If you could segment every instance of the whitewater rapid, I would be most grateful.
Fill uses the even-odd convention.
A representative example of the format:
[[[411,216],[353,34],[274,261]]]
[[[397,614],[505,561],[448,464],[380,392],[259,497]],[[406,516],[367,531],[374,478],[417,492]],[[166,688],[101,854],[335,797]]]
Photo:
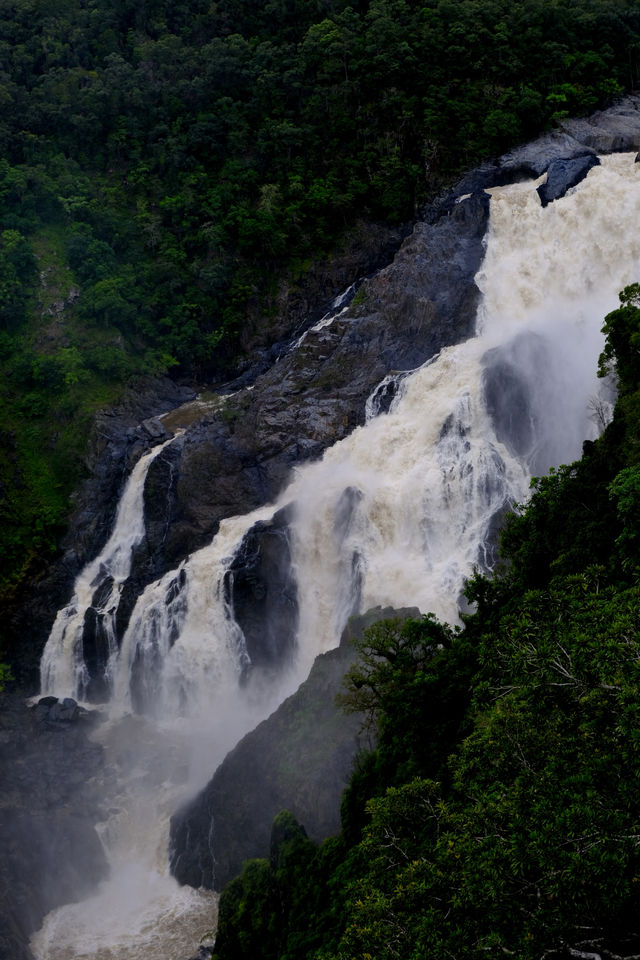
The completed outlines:
[[[491,566],[497,517],[527,496],[531,475],[579,457],[583,441],[598,434],[593,409],[603,410],[609,402],[596,375],[603,317],[617,305],[617,291],[639,278],[640,167],[626,154],[605,157],[568,196],[542,209],[533,181],[493,190],[485,258],[476,279],[482,295],[475,338],[446,349],[414,373],[395,378],[396,394],[388,413],[379,413],[375,391],[367,406],[367,423],[327,451],[321,461],[297,468],[279,500],[242,517],[226,519],[212,542],[145,590],[137,602],[124,637],[113,643],[105,677],[111,692],[112,722],[99,735],[107,740],[130,736],[133,663],[148,665],[146,698],[150,715],[136,720],[145,730],[136,760],[140,772],[113,803],[113,811],[102,830],[113,878],[89,901],[53,912],[32,942],[36,960],[139,960],[150,955],[144,924],[160,932],[175,921],[174,909],[204,933],[212,910],[212,895],[178,888],[166,871],[166,823],[173,806],[223,759],[224,753],[301,682],[316,655],[336,645],[349,615],[376,605],[417,606],[453,623],[457,621],[464,582],[476,567]],[[295,660],[278,679],[265,684],[239,684],[249,655],[224,590],[224,577],[248,529],[293,503],[290,546],[300,608]],[[132,538],[141,535],[144,477],[157,448],[134,471],[123,497],[139,518],[117,526],[100,559],[80,575],[72,602],[58,615],[42,661],[43,693],[82,696],[86,682],[77,628],[104,567],[118,584],[107,556],[131,554]],[[498,430],[488,402],[487,372],[497,368],[526,400],[517,436]],[[151,949],[156,960],[185,960],[194,944],[163,947],[161,934]],[[180,768],[160,760],[162,743],[177,740]],[[143,808],[133,830],[124,810]],[[130,540],[117,545],[126,528]],[[145,774],[146,757],[153,772]]]

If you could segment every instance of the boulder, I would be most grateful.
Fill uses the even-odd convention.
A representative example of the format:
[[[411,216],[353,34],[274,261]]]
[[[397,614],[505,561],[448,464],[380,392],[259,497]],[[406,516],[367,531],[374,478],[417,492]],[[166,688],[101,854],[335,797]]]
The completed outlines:
[[[61,700],[55,697],[45,697],[40,699],[33,709],[33,717],[36,722],[51,725],[64,725],[77,722],[81,717],[87,715],[87,711],[83,708],[72,698],[65,698]]]
[[[589,171],[595,166],[600,164],[598,157],[591,154],[569,158],[561,158],[553,161],[548,168],[546,181],[537,188],[538,193],[543,207],[554,201],[563,197],[571,187],[575,186],[582,181]]]
[[[161,442],[169,438],[169,434],[158,418],[150,418],[142,422],[141,428],[151,440]]]

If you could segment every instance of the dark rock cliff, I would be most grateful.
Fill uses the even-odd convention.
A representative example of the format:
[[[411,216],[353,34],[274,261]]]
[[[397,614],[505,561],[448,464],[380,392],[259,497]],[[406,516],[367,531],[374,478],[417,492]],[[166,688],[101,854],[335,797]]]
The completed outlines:
[[[85,459],[85,463],[89,476],[74,496],[75,505],[69,529],[61,545],[63,553],[60,561],[44,576],[29,585],[29,594],[24,603],[13,612],[10,624],[4,625],[18,640],[13,644],[12,671],[21,688],[33,694],[39,687],[39,663],[41,654],[57,610],[69,601],[75,578],[82,567],[98,554],[109,535],[120,495],[129,472],[144,450],[161,441],[164,431],[157,429],[156,417],[170,408],[185,402],[194,396],[193,390],[176,384],[168,378],[150,378],[137,381],[125,393],[117,409],[106,409],[98,414]]]
[[[338,832],[340,825],[340,799],[352,770],[355,755],[361,747],[370,746],[368,733],[362,731],[363,716],[343,714],[335,705],[335,696],[341,691],[342,680],[355,655],[353,642],[369,624],[383,618],[419,616],[418,609],[375,608],[362,616],[352,618],[344,632],[339,647],[318,657],[307,680],[266,720],[244,738],[225,759],[206,788],[171,820],[171,870],[180,882],[220,890],[241,868],[246,859],[269,856],[272,819],[283,809],[288,809],[303,824],[309,838],[319,841]]]

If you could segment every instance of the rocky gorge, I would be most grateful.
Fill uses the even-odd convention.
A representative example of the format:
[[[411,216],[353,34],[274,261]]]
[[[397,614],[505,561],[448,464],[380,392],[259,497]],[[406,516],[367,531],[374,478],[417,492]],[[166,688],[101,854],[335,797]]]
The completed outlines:
[[[598,162],[596,154],[640,150],[640,98],[630,98],[586,120],[565,121],[561,129],[477,169],[425,210],[387,264],[366,278],[351,276],[354,287],[331,309],[314,313],[303,327],[288,327],[266,370],[264,360],[232,380],[196,397],[192,388],[152,379],[130,392],[119,408],[99,415],[87,461],[91,474],[78,496],[60,564],[34,590],[29,604],[15,615],[25,639],[13,670],[27,688],[34,689],[40,655],[56,610],[65,603],[79,569],[100,551],[114,519],[117,500],[129,471],[146,451],[175,435],[148,467],[144,489],[145,536],[135,547],[130,573],[123,585],[116,620],[122,637],[140,592],[210,541],[225,519],[247,513],[275,500],[298,465],[319,459],[325,450],[364,423],[368,404],[387,409],[403,376],[473,333],[480,294],[474,278],[482,262],[491,188],[548,174],[540,194],[542,204],[558,200]],[[200,795],[173,817],[171,847],[172,869],[183,883],[218,887],[238,871],[243,859],[267,854],[270,822],[281,807],[289,807],[315,840],[337,829],[340,795],[358,747],[358,720],[336,722],[333,701],[350,656],[347,637],[334,652],[325,654],[293,701],[288,701],[235,748]],[[254,522],[225,579],[226,601],[246,640],[245,683],[254,671],[278,671],[292,654],[299,617],[295,578],[292,571],[290,513],[287,507],[268,519]],[[508,371],[497,365],[485,381],[497,435],[507,443],[521,433],[513,409],[527,419],[527,397],[516,392],[504,404]],[[83,636],[92,699],[105,700],[110,692],[104,674],[109,657],[97,621],[88,611]],[[56,769],[81,760],[88,784],[100,766],[99,751],[65,732],[56,742]],[[58,728],[32,739],[26,713],[8,738],[24,744],[24,764],[36,767],[47,737],[60,736]],[[80,790],[50,803],[53,817],[68,804],[81,804],[83,830],[101,817],[94,786],[88,801]],[[291,780],[281,775],[310,728],[313,708],[320,711],[318,749],[310,749]],[[12,909],[28,933],[56,901],[42,896],[26,912],[23,900]],[[139,711],[150,706],[134,667],[132,674],[132,702]],[[55,858],[37,863],[43,882],[57,871]],[[97,882],[105,868],[98,853],[88,879]],[[62,884],[60,897],[74,898],[78,888]],[[44,816],[27,802],[26,818]],[[211,852],[211,821],[219,823]],[[355,507],[346,497],[345,516]]]

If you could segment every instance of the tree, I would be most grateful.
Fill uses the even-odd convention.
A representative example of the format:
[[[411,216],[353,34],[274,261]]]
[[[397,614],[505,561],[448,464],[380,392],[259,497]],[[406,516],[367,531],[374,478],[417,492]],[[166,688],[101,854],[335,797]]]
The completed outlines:
[[[621,306],[607,315],[602,330],[606,337],[606,343],[599,360],[599,375],[604,376],[613,369],[617,376],[620,393],[625,393],[637,389],[640,382],[640,284],[635,283],[626,287],[619,295]]]

